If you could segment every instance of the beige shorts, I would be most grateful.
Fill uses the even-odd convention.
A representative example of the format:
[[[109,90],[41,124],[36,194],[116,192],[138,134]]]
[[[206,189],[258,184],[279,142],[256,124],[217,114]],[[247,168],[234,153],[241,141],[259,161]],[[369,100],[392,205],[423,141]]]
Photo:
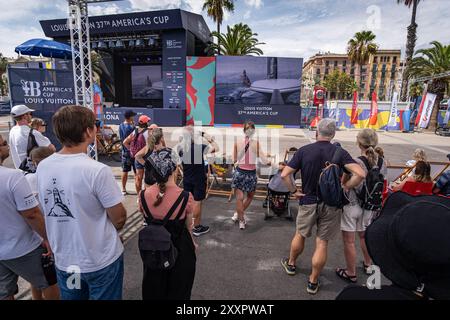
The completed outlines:
[[[299,208],[296,223],[296,227],[299,234],[306,238],[311,237],[313,229],[316,225],[317,229],[317,233],[316,236],[323,240],[332,240],[339,230],[339,226],[341,219],[341,209],[333,208],[322,203],[317,206],[317,204],[307,205],[300,205]]]
[[[343,208],[343,212],[341,222],[341,230],[348,232],[364,232],[368,226],[369,226],[373,219],[374,214],[373,211],[363,209],[358,205],[348,205]]]

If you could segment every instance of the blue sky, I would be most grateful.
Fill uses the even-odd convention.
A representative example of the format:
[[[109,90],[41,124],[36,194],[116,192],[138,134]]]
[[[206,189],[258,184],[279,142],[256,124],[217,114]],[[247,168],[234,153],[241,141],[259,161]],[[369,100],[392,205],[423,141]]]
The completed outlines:
[[[319,51],[329,51],[339,53],[345,53],[347,42],[355,32],[364,29],[371,29],[377,34],[377,41],[382,49],[404,49],[406,40],[406,28],[409,24],[411,13],[402,5],[398,5],[396,0],[280,0],[276,1],[262,0],[236,0],[235,5],[235,13],[227,15],[222,28],[240,22],[245,22],[257,33],[259,40],[266,43],[261,47],[267,56],[301,57],[306,60]],[[9,57],[15,56],[14,47],[29,39],[44,36],[38,21],[44,19],[64,18],[67,14],[67,0],[0,0],[0,25],[2,32],[0,38],[0,52]],[[446,44],[450,44],[450,0],[423,0],[419,7],[417,20],[419,25],[417,48],[425,47],[434,39]],[[110,14],[126,12],[174,8],[180,8],[200,13],[204,0],[126,0],[109,3],[90,5],[90,15]],[[211,30],[215,30],[215,23],[204,15]]]

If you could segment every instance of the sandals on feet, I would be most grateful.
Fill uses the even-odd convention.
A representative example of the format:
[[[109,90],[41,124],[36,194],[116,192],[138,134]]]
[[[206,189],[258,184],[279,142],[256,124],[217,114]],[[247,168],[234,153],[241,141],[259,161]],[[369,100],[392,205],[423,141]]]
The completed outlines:
[[[357,277],[355,276],[349,276],[346,269],[345,269],[340,268],[336,269],[336,274],[342,279],[348,282],[352,283],[356,283],[357,281]]]
[[[362,261],[362,266],[364,271],[366,275],[372,275],[372,272],[369,272],[369,269],[371,265],[366,265],[364,261]]]

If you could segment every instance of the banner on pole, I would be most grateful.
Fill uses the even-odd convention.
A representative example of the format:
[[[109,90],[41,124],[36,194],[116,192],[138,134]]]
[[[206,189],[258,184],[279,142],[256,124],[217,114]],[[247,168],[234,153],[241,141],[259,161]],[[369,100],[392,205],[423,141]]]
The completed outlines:
[[[434,104],[437,96],[435,94],[427,93],[425,100],[424,99],[424,104],[421,116],[420,117],[419,127],[422,128],[427,128],[429,123]]]
[[[448,105],[447,110],[445,114],[443,125],[446,126],[448,123],[450,119],[450,99],[448,99]]]
[[[329,111],[328,116],[328,118],[335,119],[336,123],[338,123],[339,119],[339,113],[338,102],[336,101],[329,101],[327,102]]]
[[[377,95],[375,91],[372,94],[371,108],[369,120],[369,125],[374,126],[377,124],[378,108]]]
[[[398,106],[398,92],[394,92],[391,104],[391,108],[388,125],[388,126],[395,127],[397,122],[396,122]]]
[[[422,99],[419,107],[418,110],[415,122],[415,126],[418,126],[420,121],[424,105],[427,95],[427,93],[425,92],[422,97]]]
[[[356,91],[354,92],[353,101],[351,117],[351,124],[357,124],[358,122],[357,102],[358,97],[358,93]]]

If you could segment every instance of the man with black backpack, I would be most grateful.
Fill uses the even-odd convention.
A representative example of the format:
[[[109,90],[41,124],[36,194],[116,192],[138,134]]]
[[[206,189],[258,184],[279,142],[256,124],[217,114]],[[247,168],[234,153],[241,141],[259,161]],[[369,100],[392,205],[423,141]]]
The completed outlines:
[[[16,122],[16,125],[11,130],[9,136],[9,141],[11,156],[16,169],[20,169],[26,172],[34,172],[35,170],[29,157],[31,150],[37,147],[44,146],[48,147],[55,152],[57,150],[47,137],[43,136],[39,131],[31,129],[29,125],[32,118],[32,114],[35,110],[29,108],[25,105],[16,105],[11,110],[11,115]]]
[[[135,159],[136,154],[146,146],[149,134],[148,127],[151,118],[145,115],[141,115],[138,120],[138,126],[134,130],[123,142],[123,146],[129,151],[132,158]],[[134,162],[136,171],[135,180],[135,185],[137,194],[139,194],[142,188],[142,185],[144,173],[144,166],[137,161]]]
[[[316,227],[316,246],[312,261],[312,272],[307,283],[307,293],[316,294],[319,288],[319,276],[327,260],[327,253],[328,241],[332,239],[339,230],[342,208],[344,204],[343,190],[348,190],[360,184],[365,176],[363,169],[353,160],[349,153],[339,146],[329,142],[335,137],[336,125],[334,119],[322,119],[318,125],[316,135],[317,142],[304,146],[297,151],[282,173],[282,177],[291,192],[300,200],[300,204],[297,219],[295,235],[291,243],[289,258],[284,258],[281,262],[287,274],[295,276],[296,270],[295,263],[298,257],[303,251],[306,238],[311,237],[314,228]],[[300,169],[302,180],[302,192],[298,192],[289,176]],[[345,184],[341,185],[341,178],[343,172],[352,174],[351,178],[347,180]]]

